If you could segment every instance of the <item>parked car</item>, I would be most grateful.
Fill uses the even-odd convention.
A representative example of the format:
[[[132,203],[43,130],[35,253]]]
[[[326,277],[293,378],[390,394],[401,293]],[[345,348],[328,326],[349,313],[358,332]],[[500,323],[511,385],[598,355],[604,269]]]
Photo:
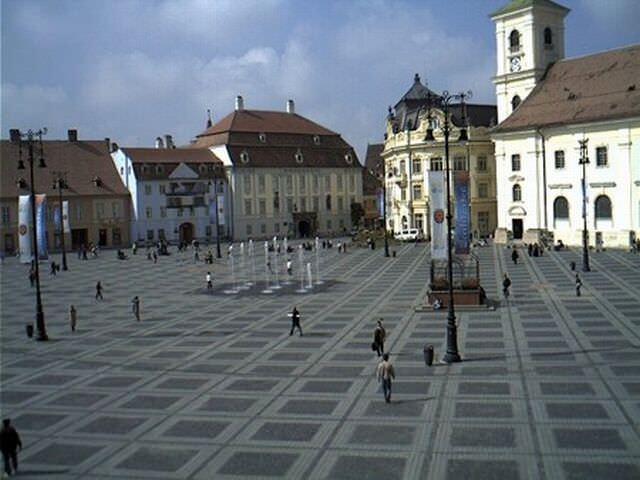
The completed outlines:
[[[422,236],[419,230],[415,228],[408,229],[403,229],[395,233],[394,237],[400,241],[413,241],[421,239]]]

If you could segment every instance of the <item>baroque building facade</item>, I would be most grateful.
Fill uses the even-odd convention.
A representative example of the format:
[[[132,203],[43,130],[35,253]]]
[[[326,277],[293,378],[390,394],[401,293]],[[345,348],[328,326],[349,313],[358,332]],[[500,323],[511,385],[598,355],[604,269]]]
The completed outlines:
[[[430,172],[441,171],[446,168],[443,127],[444,123],[444,111],[438,108],[429,108],[429,97],[436,100],[439,96],[421,83],[420,77],[416,73],[412,86],[389,113],[387,119],[384,146],[381,155],[385,163],[386,213],[387,229],[395,232],[409,228],[417,228],[424,238],[431,238],[431,225],[429,220],[431,213],[428,184]],[[470,218],[469,232],[476,238],[492,235],[496,227],[496,186],[494,152],[489,131],[497,122],[496,107],[492,105],[464,104],[459,103],[450,106],[450,120],[449,159],[452,172],[467,172],[469,180]],[[469,140],[463,144],[456,141],[461,127],[467,127]],[[425,140],[426,132],[430,125],[433,130],[435,142]]]
[[[294,101],[288,100],[285,111],[270,111],[245,109],[243,97],[238,96],[236,100],[235,110],[217,122],[208,124],[207,129],[197,136],[191,147],[207,148],[222,161],[229,188],[228,206],[230,223],[230,234],[234,240],[269,238],[274,236],[305,237],[324,235],[342,234],[351,229],[351,203],[362,203],[362,168],[353,148],[336,133],[296,113]]]
[[[498,217],[497,241],[504,242],[511,238],[536,242],[544,231],[568,245],[581,245],[585,218],[589,232],[589,244],[596,247],[628,247],[640,230],[640,59],[640,44],[570,59],[564,59],[564,19],[570,10],[550,0],[513,0],[492,15],[496,27],[497,73],[495,77],[499,124],[492,133],[495,146],[497,179]]]

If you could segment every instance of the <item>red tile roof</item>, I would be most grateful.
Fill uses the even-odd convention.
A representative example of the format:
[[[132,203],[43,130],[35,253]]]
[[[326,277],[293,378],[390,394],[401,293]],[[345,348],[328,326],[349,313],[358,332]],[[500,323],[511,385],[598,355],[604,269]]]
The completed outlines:
[[[223,163],[208,148],[177,148],[173,149],[161,148],[141,148],[121,147],[121,149],[131,160],[134,164],[139,163],[151,163],[155,164],[166,163],[172,163],[176,164],[183,163]]]
[[[38,168],[38,154],[34,163],[35,188],[36,193],[57,194],[57,190],[53,190],[53,180],[56,172],[61,172],[66,181],[69,188],[62,191],[64,196],[83,195],[99,196],[108,195],[129,195],[116,170],[105,141],[80,141],[74,142],[53,140],[55,141],[43,141],[46,168]],[[28,150],[26,144],[23,144],[22,158],[26,166],[25,170],[18,170],[19,144],[3,139],[0,143],[0,181],[1,191],[0,195],[4,198],[15,198],[19,195],[29,194],[28,190],[18,188],[16,181],[22,177],[28,184],[29,180]],[[98,177],[102,185],[97,187],[93,180]]]
[[[562,60],[551,66],[545,76],[518,108],[495,129],[496,133],[559,125],[576,124],[611,120],[640,116],[640,44],[577,58]]]

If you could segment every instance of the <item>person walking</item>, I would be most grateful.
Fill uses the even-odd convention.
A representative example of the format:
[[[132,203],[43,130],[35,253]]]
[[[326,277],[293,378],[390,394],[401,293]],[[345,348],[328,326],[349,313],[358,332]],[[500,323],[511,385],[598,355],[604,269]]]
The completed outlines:
[[[576,296],[579,297],[581,296],[581,289],[582,285],[583,285],[578,273],[576,273],[575,276],[575,280]]]
[[[287,272],[289,276],[292,276],[292,263],[291,259],[287,259],[286,266]]]
[[[74,305],[70,305],[69,312],[69,318],[71,330],[73,332],[75,332],[77,324],[77,313],[76,309]]]
[[[294,306],[293,310],[292,311],[289,315],[290,316],[292,320],[292,324],[290,332],[290,336],[293,335],[294,329],[297,328],[300,336],[303,336],[303,334],[300,323],[300,314],[298,310],[297,311],[297,306]]]
[[[513,250],[511,256],[513,263],[516,264],[518,263],[519,255],[519,254],[515,246],[514,245]]]
[[[385,353],[382,358],[382,361],[378,365],[376,371],[376,375],[378,383],[382,383],[382,387],[385,401],[386,403],[390,403],[391,399],[392,379],[395,379],[395,372],[394,368],[389,359],[389,354]]]
[[[208,290],[212,290],[212,277],[210,272],[207,272],[206,276],[207,288]]]
[[[379,357],[384,354],[384,343],[386,339],[386,331],[382,323],[382,318],[377,321],[377,324],[374,330],[374,336],[373,343],[378,356]]]
[[[154,264],[157,264],[158,258],[157,252],[155,249],[152,254],[153,258],[153,260]]]
[[[98,299],[103,300],[102,290],[103,290],[102,286],[100,281],[98,281],[96,285],[96,290],[95,299],[98,300]]]
[[[136,321],[140,322],[140,300],[138,296],[134,296],[132,300],[132,310],[136,319]]]
[[[22,451],[22,443],[19,435],[15,428],[12,426],[9,418],[5,418],[3,421],[3,425],[0,431],[0,450],[1,450],[4,462],[4,471],[9,476],[18,471],[18,461],[17,454],[18,448]]]
[[[511,281],[507,273],[505,273],[503,277],[503,283],[502,281],[503,288],[503,292],[505,299],[507,302],[510,294]]]

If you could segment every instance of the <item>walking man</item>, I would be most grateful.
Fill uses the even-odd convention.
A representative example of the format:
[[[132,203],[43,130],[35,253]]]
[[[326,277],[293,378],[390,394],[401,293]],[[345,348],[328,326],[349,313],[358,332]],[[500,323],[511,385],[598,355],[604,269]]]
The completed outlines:
[[[76,309],[74,305],[70,305],[69,314],[69,318],[71,330],[73,332],[75,332],[77,323],[77,313]]]
[[[378,364],[376,372],[378,383],[382,383],[382,385],[385,401],[386,403],[390,403],[391,399],[392,379],[395,379],[395,373],[394,368],[389,359],[389,353],[384,353],[382,361]]]
[[[289,276],[292,276],[292,263],[291,259],[287,259],[286,266],[287,272]]]
[[[518,264],[519,254],[515,246],[514,245],[511,257],[513,261],[514,264]]]
[[[582,282],[580,278],[578,273],[576,273],[575,276],[575,282],[576,292],[576,296],[579,297],[581,296],[581,292]]]
[[[505,273],[503,279],[502,286],[503,284],[503,293],[506,301],[507,299],[507,302],[510,294],[510,291],[511,281],[507,273]]]
[[[206,276],[207,288],[209,290],[211,290],[213,288],[212,285],[212,278],[210,272],[207,272]]]
[[[22,442],[16,430],[10,423],[10,419],[8,418],[3,419],[3,426],[0,432],[0,450],[1,450],[4,462],[4,471],[8,476],[17,471],[18,467],[17,450],[22,448]]]
[[[373,341],[378,357],[384,354],[384,344],[386,337],[386,331],[382,323],[382,318],[377,321],[377,325],[374,330],[374,337]]]
[[[303,334],[300,323],[300,314],[298,310],[297,311],[297,306],[294,306],[293,310],[292,311],[289,315],[290,316],[292,320],[292,324],[290,332],[290,336],[293,335],[294,329],[297,328],[300,336],[303,336]]]
[[[134,296],[132,302],[132,310],[135,316],[136,320],[136,321],[140,321],[140,301],[138,296]]]
[[[95,297],[96,301],[98,299],[102,300],[103,298],[102,291],[103,289],[100,281],[98,281],[96,285],[96,292]]]

